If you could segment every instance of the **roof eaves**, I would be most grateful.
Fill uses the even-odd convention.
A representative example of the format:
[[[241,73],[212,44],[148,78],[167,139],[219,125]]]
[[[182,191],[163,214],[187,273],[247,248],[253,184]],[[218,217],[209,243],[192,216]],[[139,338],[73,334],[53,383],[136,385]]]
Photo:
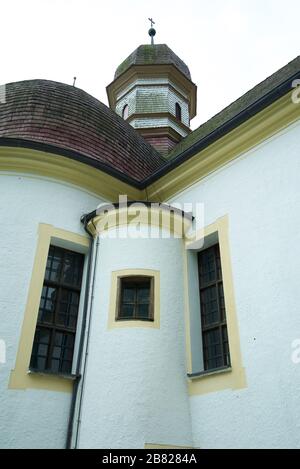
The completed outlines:
[[[76,151],[59,147],[42,142],[8,137],[0,137],[0,146],[26,148],[41,151],[66,157],[75,160],[93,167],[104,172],[133,187],[141,190],[144,188],[143,183],[117,170],[111,166],[100,161],[94,160]]]
[[[248,120],[289,92],[292,88],[292,82],[295,80],[300,78],[300,56],[299,58],[299,71],[294,74],[262,96],[256,101],[245,108],[228,120],[203,137],[198,140],[190,146],[182,151],[163,166],[142,181],[143,185],[146,187],[155,182],[170,171],[176,168],[195,155]],[[194,132],[197,132],[198,128],[187,137],[187,139],[192,136]],[[168,156],[172,158],[172,154]]]

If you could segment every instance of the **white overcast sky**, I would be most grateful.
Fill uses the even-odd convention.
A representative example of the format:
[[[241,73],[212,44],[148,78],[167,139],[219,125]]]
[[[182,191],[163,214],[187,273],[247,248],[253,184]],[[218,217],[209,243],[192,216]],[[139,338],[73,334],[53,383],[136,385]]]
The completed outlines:
[[[299,55],[300,35],[300,0],[95,0],[0,0],[0,42],[1,46],[0,61],[1,67],[0,84],[34,78],[47,79],[72,84],[73,76],[77,77],[77,85],[106,104],[107,100],[105,87],[112,81],[115,69],[138,45],[148,43],[150,39],[147,33],[150,25],[147,18],[152,16],[156,22],[156,43],[165,43],[184,60],[191,70],[192,78],[198,87],[198,115],[192,122],[192,129],[197,127],[258,83]]]

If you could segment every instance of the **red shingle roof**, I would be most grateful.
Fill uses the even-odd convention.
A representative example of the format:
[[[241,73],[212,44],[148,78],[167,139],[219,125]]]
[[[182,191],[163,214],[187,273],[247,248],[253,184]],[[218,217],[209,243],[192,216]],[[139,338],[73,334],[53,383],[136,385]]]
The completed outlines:
[[[141,181],[163,165],[164,161],[160,155],[127,123],[106,106],[85,92],[75,87],[60,83],[46,80],[29,80],[6,85],[6,103],[0,105],[0,138],[2,137],[40,143],[70,151],[74,155],[82,156],[86,162],[96,166],[106,167],[131,178],[136,181]]]

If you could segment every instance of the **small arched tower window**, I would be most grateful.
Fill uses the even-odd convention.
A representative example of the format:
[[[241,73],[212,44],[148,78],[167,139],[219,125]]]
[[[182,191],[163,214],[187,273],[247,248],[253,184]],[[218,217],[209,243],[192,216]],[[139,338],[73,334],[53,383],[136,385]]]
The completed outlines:
[[[128,104],[127,104],[123,107],[122,116],[125,121],[128,117],[129,111]]]
[[[181,105],[180,107],[179,103],[176,103],[175,106],[175,114],[177,119],[181,121],[182,117]]]

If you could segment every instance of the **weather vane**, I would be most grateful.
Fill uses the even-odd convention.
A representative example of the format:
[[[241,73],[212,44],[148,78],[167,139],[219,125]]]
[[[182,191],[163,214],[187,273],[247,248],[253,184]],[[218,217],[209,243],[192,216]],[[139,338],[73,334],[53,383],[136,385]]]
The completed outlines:
[[[152,18],[148,18],[148,20],[149,20],[151,24],[151,28],[149,29],[148,33],[151,38],[151,43],[153,46],[154,42],[154,36],[156,35],[156,31],[153,27],[153,26],[155,23],[153,19]]]

